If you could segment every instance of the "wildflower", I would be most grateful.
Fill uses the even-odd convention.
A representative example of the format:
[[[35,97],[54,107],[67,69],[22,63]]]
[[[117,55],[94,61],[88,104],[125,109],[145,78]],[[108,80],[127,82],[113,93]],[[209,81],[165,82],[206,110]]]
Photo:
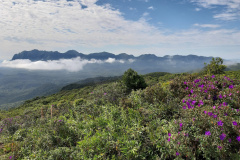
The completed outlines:
[[[206,136],[210,136],[211,134],[211,132],[210,131],[206,131],[205,134]]]
[[[211,116],[214,114],[212,112],[208,112],[208,115]]]
[[[210,76],[213,78],[215,78],[215,75]]]
[[[223,102],[223,106],[227,106],[227,103],[225,102]]]
[[[107,93],[104,93],[104,95],[107,95]]]
[[[229,114],[225,113],[223,114],[226,116]]]
[[[220,126],[223,126],[223,122],[221,120],[216,123]]]
[[[58,120],[60,122],[63,120]]]
[[[229,143],[231,143],[231,139],[228,139]]]
[[[185,90],[188,90],[188,88],[187,86]]]
[[[239,142],[240,140],[240,136],[237,136],[237,138],[236,138]]]
[[[196,102],[194,99],[192,102],[192,104],[193,106]]]
[[[220,146],[218,146],[219,150],[221,150],[223,148]]]
[[[213,106],[213,109],[217,108],[215,107],[217,106]]]
[[[193,118],[193,121],[195,121],[195,118]]]
[[[168,133],[168,136],[171,137],[171,133]]]
[[[213,118],[217,118],[217,115],[213,115]]]
[[[179,123],[179,126],[182,127],[184,125],[181,123]]]
[[[170,141],[170,138],[168,138],[168,141]]]
[[[220,93],[219,97],[221,100],[223,98],[221,94]]]
[[[179,152],[176,152],[176,156],[179,156]]]
[[[184,82],[185,85],[187,85],[187,82]]]
[[[223,133],[219,136],[221,140],[224,140],[226,136],[227,135]]]
[[[231,122],[233,123],[233,125],[237,126],[237,122],[235,121]]]
[[[181,107],[184,109],[186,109],[186,106]]]
[[[205,114],[207,114],[207,111],[204,111]]]
[[[229,98],[232,94],[231,92],[229,95]]]
[[[233,85],[231,85],[230,84],[229,89],[233,89]]]
[[[178,142],[178,145],[180,145],[180,142]]]
[[[182,102],[185,103],[185,100],[183,98]]]
[[[190,92],[193,93],[193,89],[192,88]]]
[[[9,159],[12,159],[13,156],[10,156]]]

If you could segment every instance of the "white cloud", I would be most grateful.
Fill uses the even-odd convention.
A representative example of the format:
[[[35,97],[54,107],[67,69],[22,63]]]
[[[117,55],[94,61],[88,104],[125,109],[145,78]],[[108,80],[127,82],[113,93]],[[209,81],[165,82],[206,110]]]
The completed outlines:
[[[151,6],[147,8],[150,10],[154,10],[154,8],[155,7]]]
[[[232,20],[239,19],[240,15],[240,0],[189,0],[194,3],[195,3],[200,6],[206,8],[213,8],[218,6],[222,6],[226,8],[220,13],[215,14],[214,17],[214,18],[224,20]]]
[[[200,9],[202,8],[195,8],[195,12],[196,10],[197,12],[202,10]]]
[[[36,61],[34,62],[27,59],[20,59],[11,61],[5,60],[1,63],[0,62],[0,67],[17,68],[32,70],[65,70],[69,71],[74,72],[82,70],[85,65],[88,64],[99,63],[97,64],[108,63],[125,63],[125,61],[123,60],[116,60],[113,58],[109,58],[106,60],[102,60],[90,59],[92,60],[81,59],[80,57],[76,57],[78,58],[68,59],[53,60],[45,61]],[[132,63],[133,61],[134,60],[129,60],[128,62]]]
[[[204,28],[219,28],[220,26],[221,25],[211,24],[200,24],[196,23],[195,25],[194,23],[194,26]]]

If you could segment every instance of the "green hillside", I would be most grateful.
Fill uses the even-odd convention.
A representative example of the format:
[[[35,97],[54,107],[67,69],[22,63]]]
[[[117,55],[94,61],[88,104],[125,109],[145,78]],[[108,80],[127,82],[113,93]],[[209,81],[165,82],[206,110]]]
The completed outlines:
[[[185,73],[181,74],[159,73],[152,73],[143,76],[148,88],[130,91],[120,79],[113,81],[91,85],[70,90],[63,90],[56,94],[45,97],[38,97],[27,101],[19,107],[8,111],[2,111],[0,114],[0,159],[44,159],[61,160],[70,159],[75,160],[84,159],[193,159],[240,159],[240,116],[239,110],[240,106],[240,76],[240,71],[229,71],[223,74],[209,75],[197,73],[191,74]]]

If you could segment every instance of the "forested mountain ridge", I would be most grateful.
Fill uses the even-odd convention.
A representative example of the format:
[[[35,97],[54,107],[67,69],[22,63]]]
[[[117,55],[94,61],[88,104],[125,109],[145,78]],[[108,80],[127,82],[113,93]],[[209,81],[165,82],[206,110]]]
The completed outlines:
[[[138,56],[129,55],[125,53],[123,53],[116,55],[112,53],[106,52],[102,52],[87,54],[80,53],[74,50],[70,50],[64,53],[61,53],[57,51],[44,51],[36,50],[37,49],[29,51],[24,51],[14,55],[11,60],[24,59],[28,59],[32,61],[37,61],[41,60],[42,61],[53,60],[66,59],[70,59],[78,57],[89,60],[91,59],[102,60],[106,60],[110,58],[113,58],[117,60],[127,60],[131,59],[136,60],[144,60],[165,61],[186,61],[184,62],[191,61],[195,61],[201,63],[202,61],[209,62],[212,58],[213,57],[208,57],[192,55],[183,56],[181,55],[168,56],[168,55],[161,57],[159,57],[153,54],[145,54]]]

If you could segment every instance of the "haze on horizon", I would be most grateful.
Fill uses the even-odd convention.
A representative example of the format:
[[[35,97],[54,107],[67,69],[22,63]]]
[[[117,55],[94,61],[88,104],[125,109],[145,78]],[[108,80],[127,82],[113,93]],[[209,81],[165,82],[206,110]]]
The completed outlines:
[[[35,49],[53,51],[65,52],[68,50],[75,50],[86,54],[96,52],[107,51],[116,54],[123,53],[132,54],[136,56],[149,53],[159,56],[170,55],[187,55],[191,54],[205,56],[221,57],[225,59],[240,59],[240,0],[119,0],[115,1],[111,0],[0,0],[0,26],[1,30],[0,35],[0,60],[11,59],[13,55],[22,51]]]

